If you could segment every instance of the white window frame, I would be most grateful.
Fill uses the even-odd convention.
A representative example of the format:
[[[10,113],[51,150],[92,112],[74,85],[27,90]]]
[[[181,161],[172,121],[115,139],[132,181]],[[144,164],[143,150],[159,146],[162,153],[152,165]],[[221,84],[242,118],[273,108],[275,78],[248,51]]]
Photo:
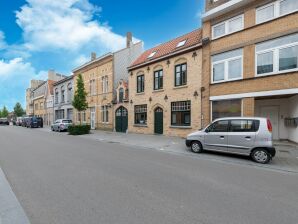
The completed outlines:
[[[283,14],[281,14],[280,7],[280,3],[286,0],[278,0],[273,2],[272,2],[268,4],[264,5],[260,7],[256,8],[256,24],[260,24],[265,23],[267,22],[278,18],[284,16],[298,11],[298,9],[294,9],[291,11],[287,13]],[[272,6],[273,4],[274,9],[273,18],[271,18],[261,22],[258,22],[258,15],[257,17],[258,11],[259,11],[265,8]]]
[[[211,63],[211,82],[212,84],[215,83],[229,82],[230,81],[239,80],[243,79],[243,51],[241,56],[232,57],[227,59],[226,59],[214,62]],[[229,79],[228,76],[229,74],[228,69],[229,71],[229,66],[228,66],[230,61],[239,60],[237,59],[241,59],[241,65],[242,63],[241,70],[241,76],[236,78]],[[213,69],[214,65],[218,64],[222,64],[220,63],[224,63],[224,80],[216,81],[214,81],[214,71]]]
[[[277,74],[281,74],[285,73],[298,71],[298,68],[279,71],[279,51],[286,48],[298,46],[298,42],[293,42],[295,43],[292,43],[284,45],[277,47],[267,49],[260,51],[257,52],[256,49],[256,45],[255,48],[255,76],[257,77],[273,75]],[[258,55],[261,54],[267,53],[269,52],[273,52],[273,72],[264,73],[260,74],[257,73],[257,69]],[[298,60],[297,63],[298,65]]]
[[[240,31],[244,29],[244,14],[242,14],[237,16],[236,16],[225,21],[219,23],[212,26],[212,40],[214,40],[230,34]],[[241,29],[233,31],[234,32],[229,32],[229,30],[230,22],[237,19],[241,17],[242,25]],[[225,26],[225,33],[222,35],[215,37],[214,34],[214,29],[218,26],[220,26],[224,24]]]

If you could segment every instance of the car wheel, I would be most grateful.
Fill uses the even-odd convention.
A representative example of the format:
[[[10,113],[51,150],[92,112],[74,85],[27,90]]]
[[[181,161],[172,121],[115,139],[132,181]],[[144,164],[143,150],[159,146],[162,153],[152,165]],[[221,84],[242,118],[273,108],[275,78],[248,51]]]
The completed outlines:
[[[198,141],[193,141],[191,144],[191,150],[195,153],[201,153],[203,150],[201,143]]]
[[[257,149],[253,150],[252,154],[251,155],[252,158],[255,162],[263,164],[267,164],[271,159],[271,156],[267,150],[262,148]]]

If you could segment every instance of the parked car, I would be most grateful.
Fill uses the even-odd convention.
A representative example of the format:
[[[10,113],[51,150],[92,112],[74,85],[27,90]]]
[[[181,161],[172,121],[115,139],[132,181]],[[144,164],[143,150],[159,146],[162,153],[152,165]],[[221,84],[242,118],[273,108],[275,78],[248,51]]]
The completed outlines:
[[[29,128],[43,128],[43,119],[41,117],[37,117],[33,116],[34,117],[27,118],[26,121],[26,127]]]
[[[53,131],[57,131],[59,132],[63,131],[67,131],[69,126],[73,125],[72,124],[72,120],[66,119],[60,119],[56,120],[51,126],[51,130]]]
[[[17,117],[16,122],[16,126],[22,126],[22,121],[23,117]]]
[[[250,156],[255,162],[265,164],[269,162],[275,155],[277,150],[273,147],[272,134],[272,126],[270,120],[266,118],[246,117],[234,117],[232,118],[224,118],[218,119],[202,130],[192,133],[186,137],[186,145],[191,148],[192,151],[196,153],[200,153],[204,150],[217,151]]]
[[[9,122],[7,118],[0,118],[0,125],[9,125]]]
[[[23,117],[21,122],[21,126],[24,127],[28,126],[27,125],[27,120],[31,117]]]

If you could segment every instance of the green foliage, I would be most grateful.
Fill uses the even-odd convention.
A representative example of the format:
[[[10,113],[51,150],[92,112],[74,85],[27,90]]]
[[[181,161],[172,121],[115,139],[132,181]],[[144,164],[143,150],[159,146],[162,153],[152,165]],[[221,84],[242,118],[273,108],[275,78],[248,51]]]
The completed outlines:
[[[84,111],[88,108],[88,104],[86,98],[87,94],[85,90],[83,79],[81,74],[79,74],[77,80],[77,87],[74,95],[74,99],[72,103],[73,107],[79,112]],[[81,117],[80,117],[79,116],[80,123],[81,125]],[[81,116],[81,113],[80,115]]]
[[[0,118],[2,118],[2,110],[0,108]]]
[[[20,117],[24,115],[25,114],[24,110],[19,102],[17,102],[14,108],[14,110],[15,116]]]
[[[89,125],[71,125],[73,126],[69,126],[68,129],[68,133],[71,135],[80,135],[89,134],[91,129],[91,126]]]
[[[9,113],[6,107],[4,106],[1,112],[1,118],[7,118]]]

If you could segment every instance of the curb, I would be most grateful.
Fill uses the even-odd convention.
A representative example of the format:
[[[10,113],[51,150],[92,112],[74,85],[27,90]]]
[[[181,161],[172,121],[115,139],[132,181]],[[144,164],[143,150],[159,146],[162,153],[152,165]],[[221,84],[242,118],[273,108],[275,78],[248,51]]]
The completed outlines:
[[[0,169],[0,224],[30,224],[30,222],[24,211],[12,190],[1,168]]]

